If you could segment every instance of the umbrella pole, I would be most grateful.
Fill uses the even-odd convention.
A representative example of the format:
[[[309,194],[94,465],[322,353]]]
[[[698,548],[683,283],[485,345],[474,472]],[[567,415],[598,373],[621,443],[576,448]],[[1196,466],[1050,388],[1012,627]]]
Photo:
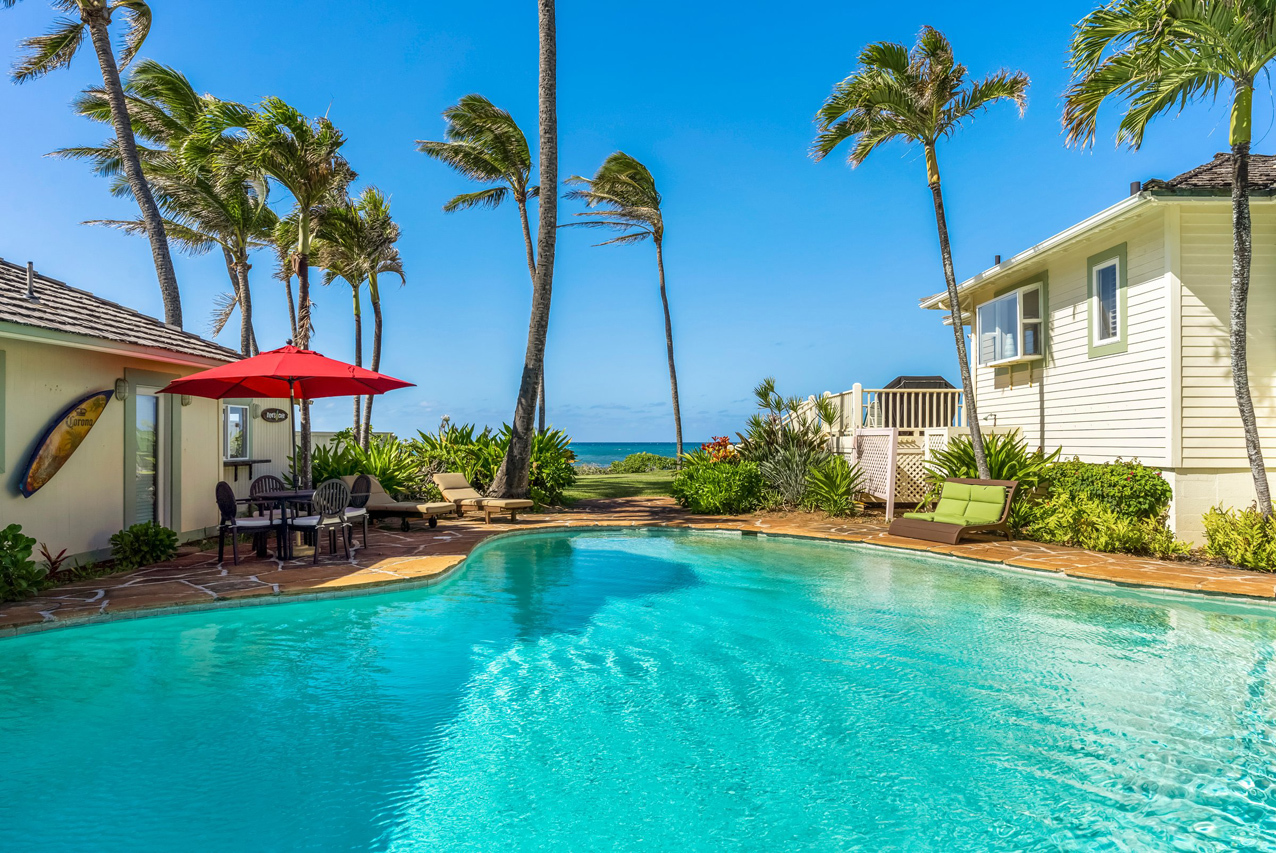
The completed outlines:
[[[293,381],[290,377],[289,381],[290,395],[290,410],[289,417],[292,434],[292,477],[294,489],[298,485],[297,475],[297,453],[295,409],[295,391]]]

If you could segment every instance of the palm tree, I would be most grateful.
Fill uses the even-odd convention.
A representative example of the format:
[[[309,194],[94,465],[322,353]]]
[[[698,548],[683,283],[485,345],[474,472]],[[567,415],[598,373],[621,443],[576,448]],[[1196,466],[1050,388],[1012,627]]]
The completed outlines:
[[[52,5],[67,16],[57,19],[49,33],[22,40],[26,53],[14,66],[11,78],[18,83],[24,83],[57,69],[68,67],[81,46],[87,31],[99,63],[119,151],[122,169],[141,212],[156,268],[167,323],[180,328],[183,322],[180,295],[160,210],[143,175],[119,70],[120,65],[127,66],[136,55],[148,35],[151,24],[151,11],[145,0],[52,0]],[[118,11],[125,19],[124,46],[117,64],[109,30],[113,15]],[[0,0],[0,8],[13,7],[18,0]]]
[[[1247,314],[1252,248],[1252,231],[1248,180],[1254,88],[1276,55],[1276,1],[1262,0],[1117,0],[1089,14],[1077,25],[1071,47],[1073,82],[1067,93],[1063,121],[1069,144],[1093,144],[1100,105],[1111,99],[1125,102],[1126,109],[1117,130],[1117,142],[1138,150],[1151,120],[1200,99],[1217,99],[1220,89],[1231,89],[1230,131],[1233,256],[1230,301],[1230,355],[1233,384],[1259,509],[1270,517],[1272,502],[1248,378],[1247,351]]]
[[[194,141],[196,155],[231,163],[246,162],[279,184],[292,196],[296,238],[293,268],[298,280],[296,335],[294,341],[299,348],[307,349],[312,331],[309,285],[309,266],[316,214],[321,216],[327,202],[340,195],[356,175],[340,152],[346,138],[325,116],[311,120],[276,96],[264,99],[255,112],[221,108],[221,103],[204,113],[200,138]],[[298,466],[304,488],[310,484],[310,408],[303,402],[301,410],[301,430]],[[280,228],[281,233],[289,233],[292,228]]]
[[[143,172],[163,212],[166,233],[183,251],[199,255],[217,246],[222,250],[231,284],[231,294],[220,297],[213,319],[213,334],[219,334],[236,307],[240,308],[240,351],[247,356],[257,352],[248,279],[250,251],[267,245],[277,218],[266,204],[267,187],[260,175],[243,168],[243,164],[194,162],[185,152],[185,143],[195,135],[202,115],[217,99],[199,94],[181,72],[145,59],[135,66],[124,83],[126,105],[136,136],[150,145],[137,148]],[[88,161],[98,175],[112,179],[111,192],[119,197],[132,192],[123,174],[119,145],[113,138],[101,145],[63,148],[52,153],[57,156]],[[110,103],[104,88],[90,87],[73,103],[77,113],[103,123],[110,121]],[[89,223],[116,227],[134,234],[146,236],[145,221],[141,220],[95,220]],[[245,109],[240,105],[226,103],[222,109]]]
[[[491,487],[493,494],[511,497],[524,497],[529,493],[532,446],[537,390],[542,376],[551,300],[557,229],[557,193],[552,191],[541,197],[539,202],[536,254],[536,271],[530,315],[528,340],[508,448]],[[556,187],[558,179],[558,151],[556,105],[556,33],[554,0],[537,0],[539,38],[538,113],[540,133],[539,156],[542,185]]]
[[[897,139],[922,145],[934,208],[969,429],[979,477],[990,478],[979,421],[964,334],[964,313],[957,289],[942,195],[936,148],[938,142],[954,133],[963,123],[992,104],[1006,100],[1015,102],[1022,117],[1030,79],[1021,72],[1000,71],[980,80],[968,81],[966,67],[955,62],[951,44],[941,32],[928,26],[921,30],[912,49],[898,43],[880,42],[867,45],[860,53],[858,70],[838,84],[816,116],[818,135],[812,147],[812,156],[820,161],[845,140],[853,143],[847,160],[854,168],[885,142]]]
[[[650,171],[636,159],[623,152],[616,152],[609,156],[591,179],[578,176],[570,176],[564,183],[586,187],[566,193],[566,198],[584,201],[589,207],[603,209],[582,212],[575,215],[594,218],[573,225],[609,228],[623,232],[618,236],[597,245],[628,244],[650,239],[655,246],[660,292],[664,312],[665,330],[675,430],[677,456],[682,457],[683,443],[679,397],[675,364],[670,310],[667,296],[663,258],[663,222],[660,196]]]
[[[532,162],[527,139],[509,112],[495,106],[482,95],[472,94],[464,97],[454,106],[444,110],[443,117],[447,123],[444,141],[417,140],[419,151],[450,166],[464,176],[478,183],[495,185],[483,190],[457,195],[443,206],[447,213],[479,207],[496,209],[509,197],[513,198],[519,213],[525,246],[529,274],[534,286],[536,278],[536,264],[527,208],[528,199],[538,197],[540,187],[529,184]],[[538,389],[538,430],[545,431],[545,407],[544,378],[542,374]]]
[[[388,199],[376,186],[364,189],[357,200],[344,199],[342,203],[334,205],[324,216],[321,225],[322,238],[316,241],[319,264],[325,268],[324,284],[329,286],[337,277],[345,280],[353,288],[355,331],[355,364],[362,366],[362,323],[360,288],[366,281],[374,314],[374,337],[371,369],[379,370],[383,329],[378,276],[395,273],[405,282],[401,258],[394,244],[400,237],[400,228],[391,218]],[[361,418],[360,409],[361,398],[356,397],[354,404],[354,432],[357,439],[365,449],[369,446],[373,395],[367,395]]]

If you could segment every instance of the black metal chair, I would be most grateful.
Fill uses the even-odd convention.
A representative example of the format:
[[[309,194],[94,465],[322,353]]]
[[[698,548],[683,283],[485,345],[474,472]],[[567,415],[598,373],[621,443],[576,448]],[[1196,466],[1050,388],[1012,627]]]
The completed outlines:
[[[276,548],[278,552],[281,543],[280,530],[272,519],[263,517],[238,517],[238,504],[232,487],[224,480],[216,485],[215,494],[220,514],[219,535],[219,565],[224,559],[224,548],[226,535],[230,533],[234,565],[238,565],[237,545],[239,533],[251,533],[255,535],[265,535],[273,528],[276,535]]]
[[[313,562],[317,564],[320,550],[320,542],[319,531],[329,530],[330,553],[335,555],[335,541],[334,534],[339,531],[341,535],[344,556],[349,559],[351,554],[350,525],[345,513],[350,501],[351,491],[340,479],[331,479],[317,486],[311,502],[315,514],[287,519],[288,528],[314,533],[315,547]]]
[[[366,507],[371,494],[371,478],[365,474],[361,474],[356,477],[352,486],[349,504],[345,511],[346,520],[352,523],[357,520],[362,521],[363,546],[367,548],[368,540],[369,514]]]
[[[273,517],[275,501],[267,501],[257,502],[252,499],[264,493],[284,491],[286,487],[282,479],[274,475],[267,474],[257,477],[251,484],[249,490],[249,497],[245,502],[250,506],[250,512],[255,505],[257,515],[263,515],[263,509]],[[282,512],[285,508],[281,507],[278,511]]]

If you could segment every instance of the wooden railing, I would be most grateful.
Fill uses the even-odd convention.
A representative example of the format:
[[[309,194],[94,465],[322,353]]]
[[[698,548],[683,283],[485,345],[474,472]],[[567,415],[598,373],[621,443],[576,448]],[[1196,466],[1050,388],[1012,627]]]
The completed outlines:
[[[835,434],[846,435],[854,433],[857,428],[883,429],[888,428],[910,431],[950,427],[963,427],[967,425],[962,391],[958,389],[864,389],[858,383],[848,392],[824,395],[835,407],[837,415],[832,427]],[[814,401],[808,401],[809,408],[814,409]]]

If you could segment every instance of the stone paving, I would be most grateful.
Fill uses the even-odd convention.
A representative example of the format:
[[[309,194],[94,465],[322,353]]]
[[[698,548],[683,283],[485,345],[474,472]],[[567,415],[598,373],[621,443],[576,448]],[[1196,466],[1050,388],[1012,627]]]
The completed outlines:
[[[515,522],[485,524],[476,516],[442,519],[436,529],[415,522],[411,531],[371,528],[367,547],[356,547],[350,559],[328,555],[326,543],[317,566],[312,564],[312,551],[298,546],[291,562],[256,557],[248,546],[240,545],[240,565],[218,562],[216,550],[183,555],[168,562],[130,572],[67,584],[27,600],[0,605],[0,636],[102,620],[164,612],[313,597],[336,597],[388,586],[423,586],[439,582],[460,564],[477,544],[495,535],[517,531],[590,526],[655,526],[729,530],[849,542],[935,553],[1116,584],[1276,600],[1276,575],[1203,565],[1097,553],[1069,547],[982,537],[955,546],[889,536],[883,518],[829,519],[814,513],[763,514],[735,517],[694,516],[680,509],[668,498],[648,497],[594,501],[556,512],[526,515]]]

